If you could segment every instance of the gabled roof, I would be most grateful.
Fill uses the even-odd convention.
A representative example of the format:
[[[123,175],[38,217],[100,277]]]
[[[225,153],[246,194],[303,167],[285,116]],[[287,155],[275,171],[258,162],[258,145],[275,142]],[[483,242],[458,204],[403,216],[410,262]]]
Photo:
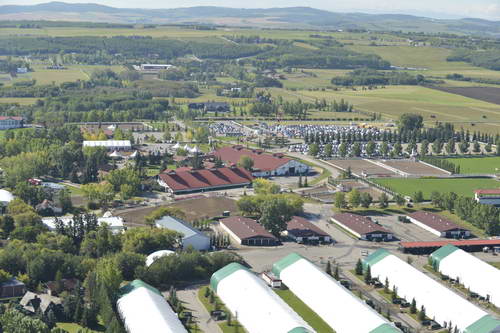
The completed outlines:
[[[213,152],[213,155],[219,157],[221,160],[235,164],[239,162],[240,158],[243,156],[249,156],[254,162],[253,168],[257,170],[265,171],[269,171],[274,170],[287,163],[292,160],[290,158],[286,158],[283,154],[269,154],[260,149],[247,149],[240,145],[236,145],[231,147],[227,146]]]
[[[329,235],[318,227],[304,218],[297,216],[293,216],[291,220],[287,224],[287,231],[292,234],[296,236],[303,237],[317,236],[321,236],[325,237]]]
[[[191,237],[195,235],[200,235],[204,237],[208,237],[203,233],[192,226],[190,224],[179,219],[171,216],[165,216],[155,222],[156,226],[162,228],[173,230],[183,234],[183,239]]]
[[[500,189],[479,189],[474,191],[475,193],[481,195],[486,194],[484,195],[492,194],[490,195],[500,194]]]
[[[216,187],[248,184],[252,182],[253,178],[250,172],[243,168],[235,167],[226,168],[206,169],[193,170],[193,169],[178,171],[171,171],[167,173],[163,173],[159,174],[159,178],[171,188],[174,192],[178,191],[182,191],[202,189]]]
[[[390,234],[391,232],[379,225],[375,223],[366,217],[354,214],[348,213],[338,213],[334,214],[332,218],[348,228],[356,232],[361,235],[365,234],[374,233],[374,232],[379,233],[383,233]]]
[[[245,239],[258,237],[261,238],[270,238],[276,240],[278,240],[270,233],[260,224],[256,221],[252,219],[244,217],[238,216],[233,216],[220,220],[220,223],[223,224],[233,232],[236,236],[242,240]]]
[[[407,215],[408,216],[433,229],[440,232],[445,232],[453,230],[468,230],[458,225],[454,222],[440,215],[424,211],[418,211]]]
[[[22,121],[23,119],[23,117],[17,116],[0,116],[0,120],[15,120]]]

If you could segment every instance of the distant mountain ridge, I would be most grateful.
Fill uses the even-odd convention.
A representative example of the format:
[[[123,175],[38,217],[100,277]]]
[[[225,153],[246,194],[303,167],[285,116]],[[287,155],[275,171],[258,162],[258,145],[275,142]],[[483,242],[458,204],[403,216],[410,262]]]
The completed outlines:
[[[169,9],[144,9],[118,8],[92,3],[71,4],[62,2],[50,2],[41,4],[25,6],[17,5],[8,5],[0,6],[0,20],[58,20],[121,23],[188,24],[209,24],[233,26],[240,26],[317,29],[344,29],[393,30],[460,33],[473,34],[488,34],[500,36],[500,22],[473,18],[457,19],[434,19],[425,17],[399,14],[338,13],[306,7],[271,8],[267,9],[244,9],[208,6],[204,6]]]

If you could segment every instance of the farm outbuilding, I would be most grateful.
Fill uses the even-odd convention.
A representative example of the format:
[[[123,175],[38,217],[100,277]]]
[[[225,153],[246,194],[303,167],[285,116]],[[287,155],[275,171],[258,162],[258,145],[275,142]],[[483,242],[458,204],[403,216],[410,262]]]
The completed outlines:
[[[270,246],[275,245],[279,242],[277,238],[267,231],[263,226],[253,219],[239,216],[233,216],[220,220],[220,227],[229,234],[234,241],[241,245],[258,246]]]
[[[430,259],[433,266],[436,270],[449,277],[458,281],[471,291],[487,299],[498,307],[500,307],[500,290],[499,286],[500,280],[500,270],[472,255],[452,245],[446,245],[431,254]]]
[[[210,238],[202,232],[195,228],[187,222],[181,220],[172,216],[165,216],[155,222],[156,226],[159,228],[163,228],[176,231],[183,235],[182,240],[182,244],[183,248],[193,247],[196,250],[202,251],[203,250],[208,250],[210,247]]]
[[[367,257],[363,261],[363,266],[365,270],[370,267],[372,277],[375,277],[382,281],[388,280],[391,289],[396,286],[399,296],[410,302],[415,299],[418,308],[425,307],[427,317],[432,318],[443,327],[451,322],[453,328],[456,326],[461,333],[495,333],[500,332],[500,320],[492,317],[485,311],[468,301],[434,279],[428,276],[396,256],[384,249],[379,249]]]
[[[244,327],[248,333],[264,333],[268,332],[277,333],[311,333],[315,332],[307,323],[284,302],[263,280],[243,266],[237,263],[231,263],[214,273],[211,278],[210,285],[225,305]]]
[[[373,240],[386,241],[390,241],[394,238],[392,233],[370,219],[366,217],[354,214],[348,213],[338,213],[333,215],[331,221],[347,231],[360,239],[372,241]]]
[[[287,224],[287,231],[286,229],[287,236],[291,238],[295,241],[301,243],[309,243],[313,242],[330,243],[332,240],[329,234],[328,234],[322,230],[317,226],[302,217],[297,216],[293,216],[291,220]]]
[[[321,269],[306,259],[296,253],[292,253],[274,264],[273,267],[273,273],[298,297],[317,314],[333,329],[338,333],[395,333],[400,331],[392,325],[375,311],[354,295]],[[355,313],[356,320],[352,317]]]
[[[126,329],[128,333],[188,333],[180,321],[177,315],[172,309],[159,291],[153,287],[140,280],[135,280],[120,289],[121,296],[117,302],[117,308]]]
[[[461,227],[452,221],[440,215],[424,211],[418,211],[407,215],[408,219],[413,223],[422,228],[432,233],[437,236],[447,238],[467,238],[471,236],[470,231],[466,229]]]

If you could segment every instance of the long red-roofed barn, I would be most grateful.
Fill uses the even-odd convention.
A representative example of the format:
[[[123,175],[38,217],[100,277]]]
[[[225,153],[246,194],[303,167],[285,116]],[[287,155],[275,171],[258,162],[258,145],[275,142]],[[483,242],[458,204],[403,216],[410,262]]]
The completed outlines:
[[[204,191],[219,190],[248,186],[253,182],[253,177],[250,172],[243,168],[237,167],[222,167],[224,168],[202,169],[196,169],[184,168],[180,170],[169,170],[158,175],[158,181],[159,185],[165,188],[165,191],[174,194],[180,194]]]
[[[470,231],[461,227],[454,222],[448,219],[437,214],[432,213],[424,211],[418,211],[407,215],[408,219],[413,223],[437,236],[447,238],[466,238],[471,236]]]
[[[240,160],[242,156],[249,156],[254,162],[252,173],[254,177],[282,176],[287,175],[296,175],[309,173],[310,167],[303,163],[296,160],[285,157],[283,153],[278,153],[272,154],[266,153],[261,149],[247,149],[240,145],[222,147],[211,154],[218,158],[225,162],[236,165]]]
[[[331,218],[332,222],[333,222],[350,233],[362,240],[377,241],[390,241],[394,239],[393,233],[384,228],[380,225],[374,222],[370,219],[366,217],[354,214],[348,213],[337,213]]]
[[[232,216],[219,221],[221,226],[231,237],[236,242],[241,245],[268,246],[276,245],[278,243],[278,239],[270,233],[261,225],[256,221],[249,218],[238,216]]]
[[[479,189],[474,191],[474,197],[476,201],[482,204],[494,205],[495,206],[500,206],[500,189]]]

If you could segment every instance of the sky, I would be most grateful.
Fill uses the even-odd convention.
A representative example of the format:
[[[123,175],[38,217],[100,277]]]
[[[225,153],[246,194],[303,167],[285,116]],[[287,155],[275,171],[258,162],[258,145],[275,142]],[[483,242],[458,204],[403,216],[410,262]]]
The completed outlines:
[[[143,8],[170,8],[200,6],[220,6],[242,8],[258,8],[304,6],[340,12],[392,13],[397,13],[417,15],[439,18],[452,18],[473,17],[500,21],[500,0],[375,0],[255,0],[251,1],[233,0],[112,0],[59,0],[65,2],[76,3],[89,2],[116,7]],[[46,2],[51,0],[0,0],[0,5],[12,4],[21,5],[28,5]]]

